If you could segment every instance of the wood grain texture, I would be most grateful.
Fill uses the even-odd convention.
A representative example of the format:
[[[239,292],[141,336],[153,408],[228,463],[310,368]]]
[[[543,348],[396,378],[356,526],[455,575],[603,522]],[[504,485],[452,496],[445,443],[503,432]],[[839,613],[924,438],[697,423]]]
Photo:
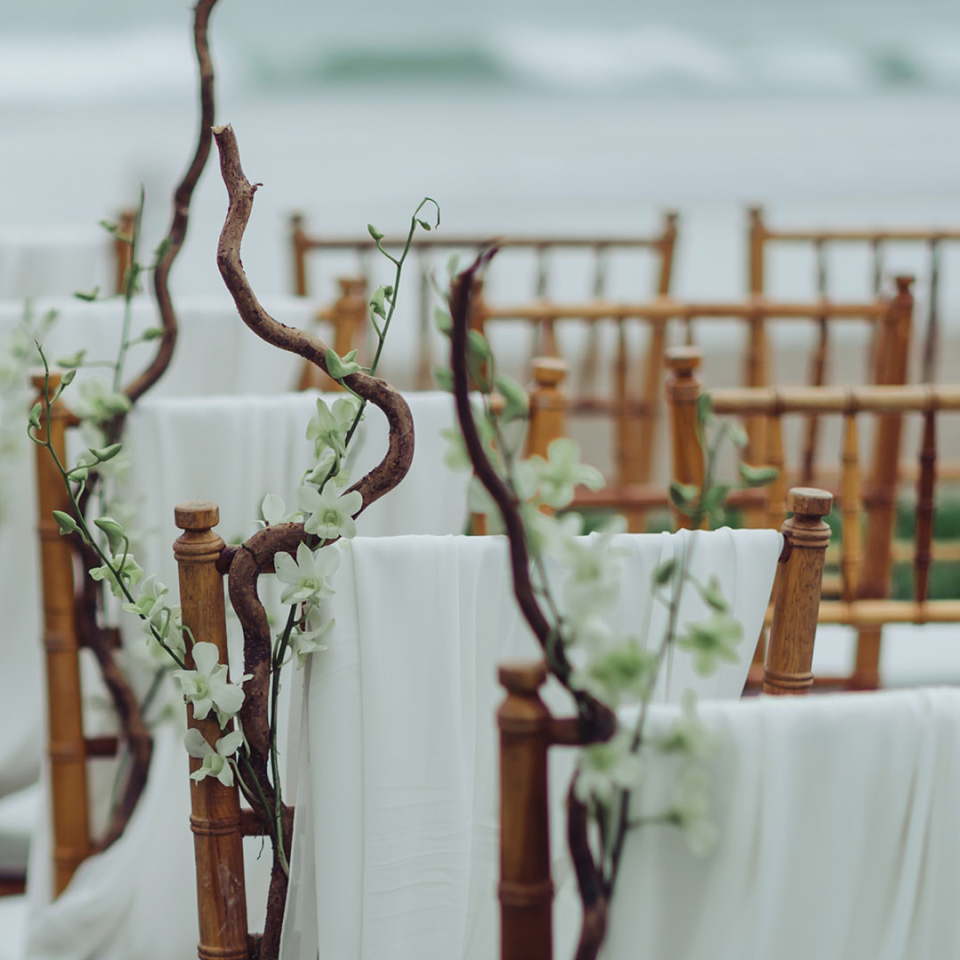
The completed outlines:
[[[78,636],[75,615],[74,545],[71,537],[62,537],[52,511],[57,510],[72,515],[70,498],[61,476],[47,449],[36,445],[36,472],[38,515],[37,529],[40,541],[42,599],[48,722],[47,749],[50,763],[54,880],[53,895],[57,896],[64,890],[80,863],[91,853],[85,743],[83,728]],[[47,435],[61,463],[66,463],[66,429],[69,417],[64,404],[58,399],[51,406],[49,423],[43,418],[37,436],[44,439]],[[49,388],[53,396],[61,382],[60,373],[50,373]],[[44,390],[44,376],[39,374],[31,381],[41,398]]]
[[[223,786],[216,778],[208,777],[200,781],[191,780],[191,827],[194,837],[196,863],[200,938],[197,953],[201,960],[250,960],[239,795],[237,789]],[[191,501],[178,505],[175,511],[176,524],[183,532],[173,546],[178,566],[183,624],[191,629],[194,642],[213,643],[219,650],[221,663],[228,663],[223,577],[217,569],[217,560],[224,546],[222,539],[212,529],[219,520],[218,506],[206,501]],[[214,746],[222,731],[213,713],[203,720],[194,718],[192,705],[188,705],[188,727],[199,730],[210,745]],[[187,667],[192,668],[192,644],[187,636]],[[190,757],[190,773],[201,767],[201,760]]]
[[[763,691],[768,694],[806,694],[813,686],[812,660],[820,600],[821,584],[826,548],[830,539],[830,530],[822,518],[831,512],[832,496],[825,491],[809,488],[794,488],[788,495],[788,507],[795,515],[786,521],[781,529],[788,547],[777,580],[777,591],[764,668]]]

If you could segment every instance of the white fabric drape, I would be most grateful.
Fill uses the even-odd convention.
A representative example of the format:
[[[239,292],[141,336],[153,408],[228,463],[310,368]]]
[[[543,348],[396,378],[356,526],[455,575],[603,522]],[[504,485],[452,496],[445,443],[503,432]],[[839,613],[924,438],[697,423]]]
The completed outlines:
[[[49,227],[21,226],[0,228],[0,300],[21,300],[25,298],[56,296],[69,296],[78,291],[88,291],[98,284],[103,291],[113,289],[115,267],[112,238],[100,227],[54,225]]]
[[[330,610],[337,622],[326,652],[314,657],[304,691],[293,871],[282,955],[287,960],[315,956],[325,958],[485,958],[496,956],[497,796],[495,710],[502,697],[496,681],[496,665],[504,659],[539,655],[513,599],[505,540],[501,538],[410,538],[356,541],[341,548],[343,560]],[[703,579],[715,572],[748,638],[758,636],[781,547],[780,535],[772,531],[722,531],[698,534],[691,571]],[[652,601],[650,587],[656,566],[687,549],[693,535],[620,536],[614,544],[627,548],[617,622],[650,646],[657,645],[666,625],[666,611]],[[688,657],[676,650],[665,666],[655,699],[674,702],[689,687],[702,697],[737,697],[742,689],[754,644],[745,639],[740,660],[707,679],[695,675]],[[555,827],[562,829],[562,798],[570,771],[571,751],[554,751]],[[680,620],[698,619],[708,613],[694,590],[686,590]],[[558,935],[558,957],[568,952],[573,924]],[[558,689],[547,692],[558,713],[571,709]],[[553,849],[564,849],[558,833]]]
[[[803,698],[775,698],[702,706],[701,717],[717,733],[721,747],[709,765],[719,837],[717,849],[704,859],[691,855],[675,827],[644,827],[629,835],[610,918],[605,960],[650,957],[690,960],[936,960],[960,955],[960,916],[955,905],[960,881],[960,690],[925,689],[892,693]],[[654,784],[670,764],[652,760],[646,776]],[[670,720],[653,712],[651,723]]]
[[[102,855],[91,858],[56,902],[50,903],[50,850],[46,817],[40,819],[31,854],[29,956],[75,960],[96,956],[100,960],[174,960],[194,953],[197,939],[195,887],[186,758],[175,723],[160,728],[149,780],[132,823],[122,838]],[[157,571],[176,595],[178,576],[170,545],[179,533],[173,525],[174,503],[207,496],[221,503],[220,533],[227,539],[250,534],[260,499],[268,491],[283,493],[292,507],[298,478],[311,461],[313,444],[305,439],[306,422],[315,411],[317,393],[261,397],[149,398],[140,403],[128,421],[127,440],[135,459],[130,485],[145,492],[139,516],[152,533],[139,553],[148,571]],[[386,536],[413,530],[456,532],[466,516],[466,476],[449,472],[441,463],[445,444],[438,431],[454,426],[453,404],[449,394],[427,393],[409,396],[418,441],[411,473],[382,503],[374,504],[357,523],[367,534]],[[356,478],[380,460],[386,448],[386,420],[378,410],[369,411],[351,445],[351,473]],[[257,863],[256,843],[247,843],[252,925],[262,924],[269,854]],[[142,922],[144,912],[162,913],[163,943],[159,943],[156,924]],[[143,643],[137,623],[126,618],[128,644]],[[269,576],[260,594],[270,599],[277,593]],[[139,878],[146,871],[161,879],[142,884]],[[91,915],[89,903],[100,904]]]

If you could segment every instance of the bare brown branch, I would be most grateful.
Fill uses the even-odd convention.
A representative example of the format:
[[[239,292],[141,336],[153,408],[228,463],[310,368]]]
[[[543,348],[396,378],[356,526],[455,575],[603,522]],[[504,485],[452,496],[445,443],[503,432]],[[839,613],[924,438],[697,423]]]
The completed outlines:
[[[172,216],[163,251],[154,270],[154,291],[163,330],[155,356],[148,367],[123,390],[133,403],[148,390],[163,374],[172,358],[177,336],[177,320],[168,285],[170,270],[179,253],[187,233],[190,203],[194,191],[208,159],[212,144],[212,126],[215,122],[214,73],[207,37],[207,27],[210,14],[218,0],[197,0],[194,10],[194,40],[200,80],[200,114],[196,150],[187,171],[175,190],[172,201]]]
[[[573,696],[578,706],[580,743],[604,741],[612,736],[616,728],[616,719],[612,711],[589,694],[572,688],[570,684],[571,667],[562,647],[555,642],[551,625],[544,614],[536,597],[530,573],[530,559],[519,501],[488,459],[477,429],[469,397],[470,386],[467,357],[467,336],[479,271],[485,266],[495,251],[488,251],[478,257],[474,264],[457,277],[451,289],[451,365],[457,414],[467,451],[476,474],[499,508],[508,540],[515,597],[522,613],[544,652],[549,669]]]
[[[329,347],[319,338],[304,331],[286,326],[272,318],[261,305],[246,276],[240,257],[241,242],[252,211],[253,199],[259,184],[251,184],[243,173],[236,136],[228,124],[213,130],[220,154],[221,173],[229,195],[229,207],[218,245],[217,261],[222,277],[236,304],[241,319],[258,336],[280,349],[297,354],[327,372],[325,357]],[[408,406],[402,396],[382,380],[362,373],[356,373],[344,379],[343,383],[359,396],[381,409],[387,418],[390,434],[390,447],[380,464],[351,488],[361,491],[364,507],[374,502],[399,483],[408,471],[413,458],[414,438],[413,420]]]

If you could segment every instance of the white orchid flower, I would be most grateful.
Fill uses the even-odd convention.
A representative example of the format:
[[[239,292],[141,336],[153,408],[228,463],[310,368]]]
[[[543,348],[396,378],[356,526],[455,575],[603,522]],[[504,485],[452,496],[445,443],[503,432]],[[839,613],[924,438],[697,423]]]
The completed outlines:
[[[215,644],[207,642],[199,642],[193,645],[192,653],[196,669],[174,671],[171,675],[179,681],[184,698],[194,706],[194,719],[205,719],[212,708],[216,712],[221,728],[238,712],[244,701],[244,693],[241,684],[252,675],[246,675],[236,684],[228,682],[228,666],[219,663],[219,651]]]
[[[298,669],[303,667],[309,654],[328,649],[321,641],[328,635],[335,625],[335,619],[330,619],[317,628],[303,631],[296,630],[292,633],[290,643],[292,653],[298,658]]]
[[[235,754],[244,741],[242,731],[236,730],[217,740],[215,748],[210,745],[197,728],[190,728],[184,736],[184,746],[190,756],[202,760],[202,766],[190,775],[191,779],[200,781],[209,776],[214,776],[226,787],[233,787],[234,780],[233,771],[227,759]]]
[[[356,416],[359,406],[359,402],[351,398],[338,399],[331,410],[323,399],[317,398],[317,414],[307,424],[306,438],[315,441],[316,456],[320,457],[325,448],[331,449],[340,457],[345,456],[345,438]]]
[[[531,458],[530,462],[537,468],[540,496],[544,503],[556,509],[566,507],[573,499],[575,486],[584,485],[593,490],[600,489],[604,484],[603,476],[595,467],[580,463],[580,448],[576,442],[568,438],[559,438],[552,441],[547,448],[547,460],[537,456]]]
[[[337,569],[341,558],[336,550],[320,549],[313,551],[303,542],[297,547],[296,559],[285,553],[277,554],[274,561],[276,574],[279,580],[288,585],[281,596],[281,603],[293,603],[311,600],[333,592],[326,581]]]
[[[616,790],[629,790],[639,785],[644,770],[639,756],[630,750],[631,736],[627,731],[621,730],[609,741],[593,745],[582,750],[579,756],[575,794],[578,800],[586,804],[592,797],[603,804],[609,804]]]
[[[124,611],[149,619],[157,606],[164,595],[168,593],[168,587],[158,580],[155,574],[151,574],[140,583],[136,603],[125,602],[121,605]]]
[[[298,488],[297,498],[298,506],[303,510],[306,517],[305,531],[327,540],[339,537],[350,539],[356,535],[356,524],[353,518],[363,506],[362,494],[358,491],[340,493],[333,484],[327,484],[322,493],[307,483]]]
[[[256,523],[261,527],[269,526],[291,522],[296,522],[302,519],[302,515],[298,512],[287,513],[285,501],[279,496],[269,492],[262,499],[259,510],[260,518]]]

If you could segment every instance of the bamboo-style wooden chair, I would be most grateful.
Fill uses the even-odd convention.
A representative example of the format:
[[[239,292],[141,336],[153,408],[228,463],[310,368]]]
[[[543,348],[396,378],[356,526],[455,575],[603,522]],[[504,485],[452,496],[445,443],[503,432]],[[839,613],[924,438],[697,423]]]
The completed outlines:
[[[856,664],[852,676],[817,680],[820,685],[872,689],[878,685],[881,627],[886,623],[960,622],[960,600],[928,600],[931,561],[937,556],[933,535],[938,469],[937,414],[960,410],[960,386],[877,385],[850,389],[823,387],[709,391],[717,415],[766,418],[767,451],[763,462],[777,468],[780,476],[764,493],[764,526],[777,526],[786,512],[786,478],[791,474],[783,440],[782,418],[793,415],[833,415],[843,419],[842,446],[836,459],[840,465],[839,499],[843,534],[838,555],[839,579],[824,582],[827,598],[820,605],[819,622],[850,625],[858,628]],[[672,413],[674,478],[684,483],[702,483],[703,464],[697,433],[697,403],[703,389],[695,373],[700,360],[695,351],[677,351],[667,358],[674,372],[667,391]],[[903,420],[913,413],[922,418],[922,438],[917,457],[914,544],[894,541],[897,501],[901,486],[899,468]],[[893,560],[910,558],[913,570],[913,600],[889,599]],[[864,468],[860,440],[864,415],[877,419],[869,464]]]
[[[771,249],[785,246],[810,248],[815,258],[815,288],[818,296],[827,299],[830,295],[828,253],[830,249],[840,247],[859,247],[870,251],[870,285],[877,296],[883,285],[885,248],[890,244],[904,244],[926,249],[928,261],[926,296],[927,300],[923,340],[921,382],[932,383],[937,377],[936,365],[941,329],[940,318],[941,308],[940,301],[942,252],[945,246],[960,241],[960,231],[952,229],[912,228],[814,228],[790,229],[772,228],[765,222],[763,207],[748,208],[748,288],[751,295],[762,296],[766,293],[768,254]],[[813,362],[814,371],[819,369],[816,357]],[[812,385],[823,383],[815,380]]]
[[[667,344],[667,325],[672,321],[684,323],[687,342],[695,340],[695,324],[735,319],[748,324],[749,340],[742,374],[745,386],[765,387],[770,381],[766,344],[769,324],[780,321],[808,321],[818,323],[863,322],[876,329],[877,349],[873,368],[866,374],[868,382],[890,384],[907,382],[907,355],[913,306],[909,278],[901,277],[895,298],[862,304],[833,304],[824,302],[804,304],[745,301],[738,303],[693,303],[663,299],[645,304],[532,305],[500,308],[479,307],[478,326],[486,326],[495,321],[513,322],[538,321],[549,314],[555,322],[616,323],[622,332],[625,323],[635,321],[649,326],[652,338],[645,357],[633,360],[628,354],[625,338],[621,336],[611,378],[615,388],[613,398],[606,402],[593,397],[565,397],[560,391],[567,367],[555,359],[536,358],[533,363],[531,452],[543,453],[551,438],[563,435],[564,413],[548,416],[541,430],[535,426],[536,412],[542,408],[563,409],[567,415],[607,413],[614,417],[616,466],[607,488],[596,493],[578,491],[576,506],[619,509],[626,514],[632,530],[642,532],[645,510],[667,505],[665,485],[654,483],[654,461],[663,387],[663,354]],[[818,441],[817,421],[808,419],[803,458],[791,482],[803,485],[835,481],[815,461]],[[749,441],[744,457],[749,463],[762,463],[765,456],[764,417],[749,417],[746,422]],[[739,499],[756,525],[760,519],[751,505],[755,498],[750,495]],[[635,391],[633,370],[642,367],[641,389]]]
[[[431,273],[439,255],[461,252],[472,256],[492,244],[501,249],[530,253],[536,260],[534,287],[530,294],[539,300],[548,297],[551,284],[551,259],[559,252],[575,251],[589,255],[591,262],[591,296],[602,300],[607,294],[610,257],[615,254],[647,251],[653,256],[655,271],[654,292],[661,297],[670,292],[678,228],[678,213],[669,210],[664,215],[660,232],[650,236],[580,235],[558,236],[418,234],[412,241],[411,252],[419,282],[418,316],[421,354],[416,380],[417,389],[428,389],[431,384],[430,331],[433,304]],[[291,240],[294,270],[294,291],[301,296],[309,295],[312,288],[309,278],[308,259],[315,252],[318,259],[347,255],[355,259],[357,267],[356,281],[366,293],[371,289],[374,258],[379,254],[371,236],[345,237],[312,235],[306,231],[303,214],[294,214],[291,219]],[[537,326],[538,341],[550,342],[554,333],[548,318]],[[406,237],[388,237],[380,241],[385,248],[402,250]],[[344,352],[363,343],[355,337],[358,331],[355,326],[352,330],[355,339],[344,342]]]

